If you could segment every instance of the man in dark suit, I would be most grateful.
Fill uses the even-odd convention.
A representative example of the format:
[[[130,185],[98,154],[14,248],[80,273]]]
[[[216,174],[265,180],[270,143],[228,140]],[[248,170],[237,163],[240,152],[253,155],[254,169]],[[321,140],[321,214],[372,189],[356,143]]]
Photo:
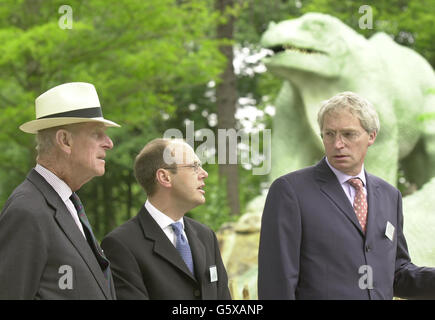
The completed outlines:
[[[406,298],[435,298],[435,268],[416,267],[411,261],[403,231],[402,199],[399,191],[381,179],[366,172],[363,164],[368,147],[374,143],[380,126],[377,114],[368,101],[351,92],[343,92],[324,102],[317,116],[326,156],[316,165],[284,175],[273,182],[270,188],[263,213],[259,252],[258,295],[260,299],[391,299],[395,296]]]
[[[111,232],[102,240],[102,246],[111,263],[118,299],[184,299],[188,300],[201,299],[230,299],[227,275],[222,261],[216,236],[210,228],[185,216],[188,211],[205,202],[204,180],[209,174],[202,168],[198,158],[191,147],[181,140],[155,139],[146,145],[136,158],[134,168],[136,178],[147,194],[147,201],[136,216]]]
[[[0,215],[0,299],[116,299],[109,263],[95,239],[85,213],[83,206],[75,192],[84,184],[95,176],[104,175],[106,151],[112,149],[113,143],[105,132],[106,127],[119,125],[103,118],[97,94],[93,85],[86,83],[67,83],[53,88],[38,97],[35,102],[37,119],[24,124],[19,128],[25,132],[37,135],[37,148],[38,154],[36,167],[30,171],[26,178],[13,192],[7,201]]]

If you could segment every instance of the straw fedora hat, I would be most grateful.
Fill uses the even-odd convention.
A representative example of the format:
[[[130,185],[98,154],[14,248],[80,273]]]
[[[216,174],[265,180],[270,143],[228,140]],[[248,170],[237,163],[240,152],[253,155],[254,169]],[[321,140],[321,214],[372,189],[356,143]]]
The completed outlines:
[[[95,87],[91,84],[82,82],[73,82],[62,84],[50,89],[35,99],[35,105],[36,119],[23,124],[19,127],[23,132],[35,134],[40,130],[63,125],[85,122],[99,122],[109,127],[121,127],[116,123],[103,118],[101,107]]]

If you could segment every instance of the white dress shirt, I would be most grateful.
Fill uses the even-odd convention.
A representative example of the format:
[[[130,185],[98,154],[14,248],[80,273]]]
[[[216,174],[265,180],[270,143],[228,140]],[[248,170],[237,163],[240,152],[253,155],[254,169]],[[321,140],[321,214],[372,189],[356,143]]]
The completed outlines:
[[[364,192],[367,196],[366,182],[366,178],[364,172],[364,165],[363,163],[362,168],[359,174],[355,176],[350,176],[338,170],[331,165],[328,160],[326,156],[325,158],[327,163],[336,176],[351,204],[353,207],[353,204],[356,192],[355,188],[352,186],[347,181],[352,178],[359,178],[362,180],[364,188]]]
[[[85,233],[84,233],[82,224],[79,219],[77,211],[74,205],[70,199],[71,194],[72,196],[72,191],[68,185],[62,180],[49,170],[38,164],[34,169],[50,184],[65,204],[78,228],[86,239]]]
[[[181,223],[183,227],[183,234],[186,240],[188,241],[187,237],[184,230],[184,221],[183,217],[177,221],[175,221],[160,211],[156,208],[147,200],[146,199],[145,206],[145,207],[153,218],[163,231],[174,246],[176,246],[176,236],[171,225],[172,223],[177,222],[181,222]]]

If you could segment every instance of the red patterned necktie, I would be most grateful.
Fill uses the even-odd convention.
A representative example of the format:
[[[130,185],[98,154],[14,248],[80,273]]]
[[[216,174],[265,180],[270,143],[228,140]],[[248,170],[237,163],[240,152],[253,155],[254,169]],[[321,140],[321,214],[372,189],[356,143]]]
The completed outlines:
[[[354,210],[364,233],[365,233],[366,229],[367,213],[367,201],[366,196],[364,192],[363,182],[358,178],[353,178],[348,180],[349,184],[355,188],[356,192],[353,205]]]

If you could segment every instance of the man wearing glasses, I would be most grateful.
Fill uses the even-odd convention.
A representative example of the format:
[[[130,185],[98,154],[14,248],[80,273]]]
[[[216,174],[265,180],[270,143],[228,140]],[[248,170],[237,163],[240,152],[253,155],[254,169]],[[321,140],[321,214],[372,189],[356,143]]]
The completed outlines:
[[[269,190],[262,218],[259,252],[258,293],[260,299],[372,299],[390,299],[394,296],[411,299],[435,299],[435,268],[419,267],[413,264],[409,255],[403,229],[402,198],[399,190],[377,177],[366,172],[364,166],[364,160],[369,147],[374,143],[380,128],[379,118],[373,107],[367,100],[352,92],[343,92],[323,102],[318,114],[318,122],[326,156],[316,165],[287,174],[275,180]]]
[[[216,236],[211,229],[190,218],[183,216],[190,210],[205,202],[204,181],[208,175],[191,147],[182,140],[156,139],[147,144],[136,158],[134,166],[135,177],[147,194],[147,199],[137,215],[107,235],[103,240],[101,245],[110,261],[118,299],[179,299],[190,300],[231,299],[226,271],[222,261]]]

